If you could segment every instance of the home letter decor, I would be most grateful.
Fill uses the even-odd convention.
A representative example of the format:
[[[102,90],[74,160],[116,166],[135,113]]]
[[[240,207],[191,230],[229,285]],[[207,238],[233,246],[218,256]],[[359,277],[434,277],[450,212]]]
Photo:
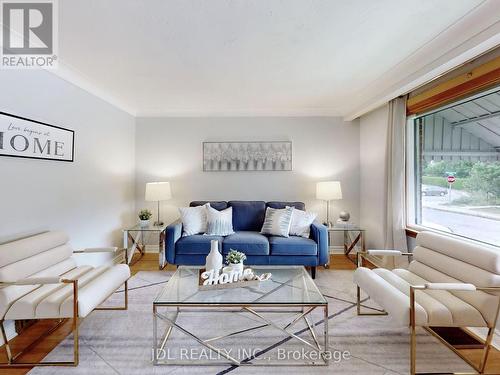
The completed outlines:
[[[71,162],[74,160],[74,131],[56,126],[1,112],[0,113],[0,156],[17,157],[50,160],[68,161]]]

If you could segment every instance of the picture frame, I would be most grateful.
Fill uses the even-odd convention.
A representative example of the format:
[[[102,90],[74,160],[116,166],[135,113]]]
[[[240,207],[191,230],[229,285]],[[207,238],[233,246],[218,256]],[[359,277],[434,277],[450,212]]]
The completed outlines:
[[[293,165],[292,141],[223,141],[219,142],[211,141],[209,142],[203,142],[203,171],[208,172],[240,172],[263,171],[292,171]]]
[[[11,157],[33,159],[57,161],[70,162],[74,162],[75,140],[75,131],[73,130],[16,115],[0,111],[0,157]]]

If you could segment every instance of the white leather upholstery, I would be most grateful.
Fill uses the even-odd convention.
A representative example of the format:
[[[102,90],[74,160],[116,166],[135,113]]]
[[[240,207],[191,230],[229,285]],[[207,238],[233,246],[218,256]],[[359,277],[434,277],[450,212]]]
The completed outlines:
[[[65,233],[56,231],[50,231],[33,236],[0,245],[0,267],[3,267],[7,265],[30,257],[34,255],[57,247],[68,243],[69,239]]]
[[[49,278],[60,277],[64,279],[78,279],[78,316],[83,318],[99,305],[125,282],[130,276],[130,268],[125,264],[98,267],[84,266],[77,267],[71,246],[67,243],[68,238],[63,232],[49,232],[5,244],[0,246],[0,282],[12,282],[20,279],[31,278]],[[73,284],[66,284],[60,283],[43,285],[18,285],[0,286],[0,319],[13,319],[65,318],[73,316]],[[11,252],[18,252],[14,256]]]
[[[66,245],[62,245],[32,256],[7,265],[1,268],[0,269],[0,281],[14,281],[25,278],[64,260],[69,258],[72,256],[73,252],[70,246]]]
[[[407,270],[403,269],[387,270],[382,268],[373,270],[361,267],[354,272],[354,282],[391,315],[396,325],[409,325],[410,302],[409,297],[410,285],[424,285],[428,283],[470,283],[479,287],[492,286],[500,286],[500,252],[494,252],[491,248],[445,236],[430,232],[422,232],[417,237],[417,246],[414,251],[414,259]],[[496,295],[482,291],[442,290],[425,289],[415,291],[416,311],[416,324],[420,326],[431,326],[490,327],[495,326],[495,317],[499,300]]]
[[[450,256],[448,256],[430,249],[419,246],[417,246],[414,251],[414,260],[418,261],[431,267],[440,272],[456,279],[467,283],[471,283],[479,287],[496,287],[500,286],[500,275],[475,266]]]
[[[478,245],[477,243],[464,239],[455,238],[431,232],[420,232],[416,240],[417,246],[423,247],[448,256],[477,267],[496,274],[500,274],[500,252],[496,249],[487,245]]]

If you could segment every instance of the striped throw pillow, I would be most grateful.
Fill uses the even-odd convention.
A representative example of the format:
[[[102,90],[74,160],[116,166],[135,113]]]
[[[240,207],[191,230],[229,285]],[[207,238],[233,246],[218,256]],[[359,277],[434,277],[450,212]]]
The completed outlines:
[[[226,236],[234,233],[232,222],[232,206],[224,210],[219,211],[209,206],[207,208],[207,229],[205,234],[207,235]]]
[[[277,235],[275,236],[289,237],[289,234],[291,223],[292,214],[294,209],[293,207],[287,207],[284,209],[276,209],[267,207],[266,212],[264,223],[261,230],[261,234]]]

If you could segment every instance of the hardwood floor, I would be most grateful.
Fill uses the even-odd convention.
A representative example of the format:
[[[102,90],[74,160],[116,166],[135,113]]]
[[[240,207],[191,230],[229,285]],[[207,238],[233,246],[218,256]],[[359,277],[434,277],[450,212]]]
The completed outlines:
[[[71,331],[71,321],[69,318],[65,323],[50,335],[45,338],[28,353],[22,356],[21,360],[35,362],[41,360],[63,340]],[[38,322],[27,328],[10,342],[12,348],[15,353],[25,347],[41,334],[55,324],[55,321],[44,320]],[[145,254],[140,260],[131,267],[132,276],[140,271],[151,271],[158,270],[158,254]],[[331,255],[330,265],[329,269],[354,270],[355,266],[353,262],[349,260],[343,255]],[[492,349],[489,359],[487,368],[487,372],[500,374],[500,353],[497,349]],[[17,369],[0,369],[1,375],[22,375],[28,372],[31,368],[19,368]],[[477,362],[479,361],[481,354],[480,350],[474,349],[461,349],[460,351],[468,357]],[[3,345],[0,349],[0,362],[6,362],[6,357]],[[168,265],[164,270],[175,270],[176,266]]]

